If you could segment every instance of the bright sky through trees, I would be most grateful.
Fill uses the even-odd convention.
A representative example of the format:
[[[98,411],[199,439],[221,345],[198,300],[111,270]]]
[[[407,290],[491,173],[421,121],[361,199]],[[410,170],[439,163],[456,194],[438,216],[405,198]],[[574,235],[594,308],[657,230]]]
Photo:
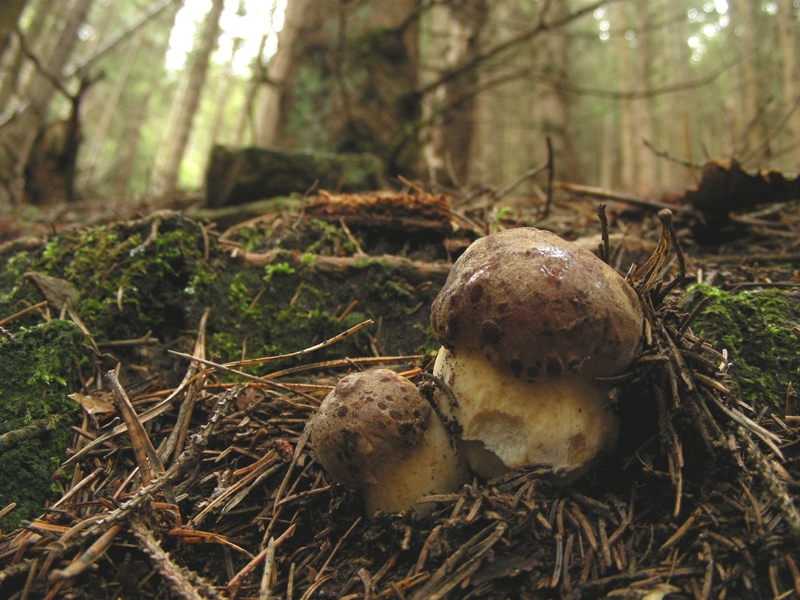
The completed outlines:
[[[265,34],[269,35],[264,51],[264,58],[268,58],[275,52],[277,45],[277,34],[283,26],[283,16],[287,0],[245,0],[245,16],[237,15],[238,1],[228,0],[221,21],[222,30],[216,55],[227,61],[235,37],[244,40],[234,62],[236,72],[245,73],[257,52],[262,38]],[[179,11],[170,37],[170,49],[166,57],[166,66],[171,71],[181,70],[185,65],[187,53],[191,51],[197,28],[210,8],[211,0],[187,0]]]

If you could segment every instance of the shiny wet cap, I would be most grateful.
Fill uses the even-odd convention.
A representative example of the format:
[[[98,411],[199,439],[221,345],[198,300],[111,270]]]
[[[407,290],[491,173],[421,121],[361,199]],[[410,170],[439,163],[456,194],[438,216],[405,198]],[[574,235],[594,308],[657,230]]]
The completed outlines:
[[[532,382],[573,373],[588,377],[611,376],[623,372],[639,353],[643,321],[640,303],[633,289],[619,274],[593,254],[547,231],[526,227],[506,230],[476,240],[455,263],[432,307],[431,324],[441,343],[457,355],[459,348],[478,351],[497,368],[509,371],[517,377]]]

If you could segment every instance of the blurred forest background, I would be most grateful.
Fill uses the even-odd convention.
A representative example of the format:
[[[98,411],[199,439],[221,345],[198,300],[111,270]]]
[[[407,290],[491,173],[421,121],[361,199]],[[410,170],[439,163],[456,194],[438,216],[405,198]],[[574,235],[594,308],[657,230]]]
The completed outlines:
[[[214,144],[322,152],[371,152],[383,161],[388,182],[399,176],[447,186],[479,184],[506,185],[546,160],[549,138],[559,179],[653,197],[692,184],[692,170],[669,157],[696,164],[713,157],[736,157],[746,166],[797,171],[800,164],[800,75],[798,44],[800,0],[366,0],[3,0],[0,15],[0,208],[96,197],[118,207],[142,198],[200,189]],[[517,192],[534,195],[532,181]]]

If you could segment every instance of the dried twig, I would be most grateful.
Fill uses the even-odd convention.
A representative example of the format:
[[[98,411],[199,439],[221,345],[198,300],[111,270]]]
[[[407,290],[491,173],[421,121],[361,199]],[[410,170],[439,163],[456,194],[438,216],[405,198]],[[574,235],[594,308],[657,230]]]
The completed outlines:
[[[140,543],[143,549],[166,582],[169,588],[175,596],[189,600],[197,600],[219,598],[218,594],[212,586],[198,575],[175,563],[168,553],[163,549],[151,530],[138,519],[133,519],[130,524],[131,531]]]
[[[118,411],[127,426],[133,449],[142,479],[143,484],[147,486],[152,479],[163,477],[165,472],[164,467],[153,446],[127,395],[118,380],[116,372],[110,370],[106,375],[106,380],[112,388],[114,400]],[[174,495],[169,486],[164,486],[164,493],[170,503],[177,504]]]

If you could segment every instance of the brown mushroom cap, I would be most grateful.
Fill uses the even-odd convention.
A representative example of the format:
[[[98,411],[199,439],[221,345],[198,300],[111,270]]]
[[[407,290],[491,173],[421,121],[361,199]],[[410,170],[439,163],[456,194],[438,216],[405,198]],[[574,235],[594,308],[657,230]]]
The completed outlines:
[[[321,405],[313,424],[311,439],[321,464],[335,480],[347,486],[356,489],[376,483],[375,471],[388,461],[395,461],[404,456],[419,443],[425,433],[432,410],[430,404],[422,397],[414,384],[388,369],[378,369],[344,376]]]
[[[567,372],[592,377],[615,375],[627,368],[639,352],[643,319],[640,304],[632,288],[609,266],[593,254],[549,232],[531,228],[515,228],[476,240],[455,263],[432,307],[431,324],[441,343],[450,350],[478,351],[496,367],[511,371],[514,375],[530,382],[556,378]]]
[[[418,514],[424,514],[426,508],[415,504],[421,496],[454,491],[467,480],[466,466],[441,422],[415,385],[389,369],[378,369],[345,376],[325,399],[311,423],[311,441],[320,462],[332,478],[342,484],[362,492],[368,512],[379,510],[398,511],[415,507]]]

